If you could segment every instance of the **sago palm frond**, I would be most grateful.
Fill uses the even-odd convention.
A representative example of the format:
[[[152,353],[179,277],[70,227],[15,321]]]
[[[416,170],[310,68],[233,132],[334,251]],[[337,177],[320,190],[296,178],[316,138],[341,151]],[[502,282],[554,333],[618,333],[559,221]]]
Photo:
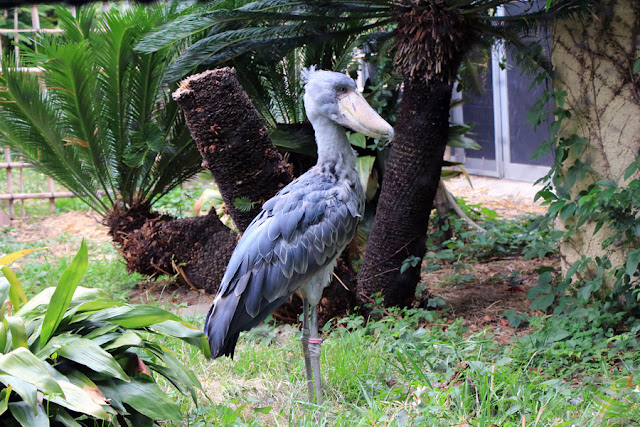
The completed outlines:
[[[177,53],[179,46],[173,46],[147,55],[134,51],[134,47],[144,35],[168,20],[175,10],[175,6],[152,8],[138,7],[123,13],[113,9],[97,21],[92,8],[80,8],[76,19],[63,9],[59,10],[62,34],[39,38],[33,51],[26,50],[25,61],[43,71],[40,76],[15,69],[10,59],[5,60],[0,80],[4,89],[0,94],[0,140],[18,149],[26,158],[104,215],[116,205],[150,204],[201,169],[201,159],[167,86],[163,83],[167,65]]]

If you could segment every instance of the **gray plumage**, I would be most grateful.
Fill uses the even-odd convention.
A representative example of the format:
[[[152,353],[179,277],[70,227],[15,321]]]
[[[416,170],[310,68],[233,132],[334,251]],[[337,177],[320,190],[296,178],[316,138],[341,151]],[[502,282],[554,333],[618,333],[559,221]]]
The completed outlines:
[[[210,311],[205,325],[213,358],[223,355],[232,356],[239,332],[250,329],[258,324],[302,286],[336,259],[353,237],[364,205],[363,191],[355,169],[343,176],[329,166],[315,166],[287,186],[263,205],[261,212],[248,227],[234,251],[222,281],[216,301]]]
[[[360,101],[380,120],[373,123],[385,133],[375,133],[376,137],[389,139],[393,132],[391,127],[374,112],[357,92],[354,81],[342,74],[311,69],[306,72],[305,109],[315,131],[318,148],[318,164],[285,187],[263,205],[260,213],[247,228],[232,255],[213,305],[208,313],[205,325],[213,359],[222,355],[232,356],[240,332],[256,326],[295,292],[300,291],[304,300],[314,307],[319,303],[323,290],[328,284],[337,258],[353,237],[364,208],[364,194],[355,165],[357,160],[341,125],[346,125],[362,132],[361,122],[351,122],[341,103],[352,102],[346,107],[354,109]],[[346,95],[354,94],[358,99],[352,100]]]

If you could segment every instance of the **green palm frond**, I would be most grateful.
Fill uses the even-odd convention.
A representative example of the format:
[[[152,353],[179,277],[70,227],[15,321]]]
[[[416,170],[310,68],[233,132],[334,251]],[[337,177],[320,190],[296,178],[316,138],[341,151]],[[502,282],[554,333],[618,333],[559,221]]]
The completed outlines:
[[[134,47],[143,36],[168,20],[176,9],[175,5],[155,8],[134,7],[124,12],[113,10],[97,20],[91,7],[79,9],[77,19],[65,12],[60,14],[63,34],[38,38],[35,49],[26,52],[26,62],[43,70],[41,76],[18,71],[8,58],[4,62],[1,83],[5,90],[0,93],[0,140],[20,150],[23,156],[76,194],[102,214],[106,214],[116,204],[150,204],[201,169],[200,157],[183,120],[163,81],[168,62],[178,53],[178,47],[165,48],[148,55],[134,51]]]
[[[300,78],[296,74],[301,67],[312,65],[343,72],[353,61],[354,48],[369,42],[383,47],[387,55],[393,56],[395,28],[402,15],[414,8],[433,3],[438,11],[442,6],[450,13],[462,16],[465,27],[457,30],[473,35],[468,43],[477,46],[475,50],[461,49],[474,55],[486,51],[498,40],[505,40],[507,49],[514,47],[519,50],[520,58],[532,64],[546,66],[545,57],[531,49],[531,45],[521,39],[521,35],[548,20],[546,13],[535,8],[532,1],[526,2],[518,18],[494,16],[496,7],[507,4],[507,0],[450,0],[443,2],[418,2],[391,0],[258,0],[254,1],[217,1],[194,8],[187,8],[178,16],[155,32],[145,36],[136,48],[142,52],[154,52],[171,46],[189,44],[165,73],[166,81],[176,81],[205,67],[235,66],[237,70],[240,81],[271,130],[276,129],[274,142],[296,151],[292,144],[291,129],[279,125],[303,122]],[[481,85],[475,59],[470,56],[464,61],[462,71],[466,86],[479,90]],[[389,91],[387,82],[399,89],[397,76],[378,76],[381,82],[369,96],[378,96],[378,92]],[[570,9],[563,5],[549,11],[556,17]],[[590,0],[570,0],[572,4],[585,3]]]
[[[52,177],[63,184],[86,202],[96,206],[96,210],[103,211],[108,207],[97,195],[97,187],[92,177],[86,174],[85,160],[86,154],[74,144],[72,139],[67,138],[68,134],[65,128],[65,116],[48,91],[40,91],[40,80],[37,75],[12,68],[14,59],[7,55],[3,62],[3,72],[0,76],[0,82],[4,89],[0,94],[0,140],[4,143],[19,149],[22,155]]]

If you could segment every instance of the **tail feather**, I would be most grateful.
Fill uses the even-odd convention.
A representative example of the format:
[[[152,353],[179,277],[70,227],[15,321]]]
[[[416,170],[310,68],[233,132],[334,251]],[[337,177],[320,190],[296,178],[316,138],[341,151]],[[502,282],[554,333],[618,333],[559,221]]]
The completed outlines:
[[[239,333],[232,333],[228,336],[229,328],[235,314],[240,297],[232,293],[222,298],[218,299],[210,309],[205,325],[205,329],[211,352],[211,357],[214,359],[223,355],[232,355],[238,338]]]
[[[229,356],[233,358],[235,348],[241,331],[246,331],[256,326],[261,322],[272,312],[289,299],[288,295],[269,303],[264,299],[260,311],[255,317],[250,315],[247,311],[242,296],[237,296],[232,293],[216,300],[208,313],[204,328],[209,342],[211,353],[211,357],[215,359],[221,356]]]

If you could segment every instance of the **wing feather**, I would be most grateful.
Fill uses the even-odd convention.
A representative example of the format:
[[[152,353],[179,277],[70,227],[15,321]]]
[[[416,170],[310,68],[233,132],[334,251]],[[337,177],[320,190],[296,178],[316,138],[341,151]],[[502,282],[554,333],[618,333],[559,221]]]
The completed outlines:
[[[261,321],[301,286],[335,259],[353,237],[360,216],[359,209],[355,216],[348,204],[353,199],[361,207],[361,194],[352,188],[337,182],[335,176],[319,174],[314,175],[306,174],[284,188],[275,196],[264,204],[261,212],[249,226],[240,240],[232,256],[222,281],[218,296],[207,319],[206,327],[213,357],[232,353],[235,342],[230,342],[240,331],[249,329]],[[221,341],[221,334],[229,338]]]

